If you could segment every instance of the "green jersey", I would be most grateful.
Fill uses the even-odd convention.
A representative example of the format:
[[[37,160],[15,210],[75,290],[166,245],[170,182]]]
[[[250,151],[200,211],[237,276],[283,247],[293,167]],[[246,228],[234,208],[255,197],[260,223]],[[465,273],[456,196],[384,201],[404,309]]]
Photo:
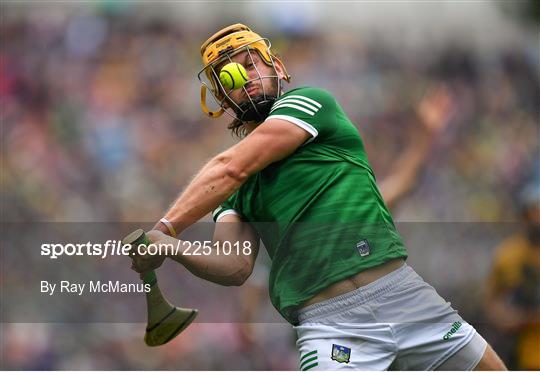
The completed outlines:
[[[273,105],[268,119],[282,119],[302,128],[311,134],[311,138],[288,157],[272,164],[252,176],[224,203],[213,214],[215,221],[224,214],[234,212],[239,214],[253,225],[267,249],[272,261],[269,280],[270,299],[276,308],[290,323],[296,324],[294,309],[328,286],[364,270],[381,264],[389,260],[407,256],[407,252],[377,187],[375,177],[369,164],[360,135],[330,92],[316,88],[306,87],[292,90],[281,96]],[[260,125],[272,125],[267,122]]]

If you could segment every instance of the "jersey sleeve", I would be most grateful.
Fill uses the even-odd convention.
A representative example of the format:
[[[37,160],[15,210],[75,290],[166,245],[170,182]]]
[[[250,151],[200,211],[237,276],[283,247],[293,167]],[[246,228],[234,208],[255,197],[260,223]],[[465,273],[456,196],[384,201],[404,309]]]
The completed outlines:
[[[237,192],[215,209],[212,213],[212,217],[215,223],[221,218],[225,216],[230,214],[242,216],[240,212],[237,205],[235,205],[238,197],[238,192]]]
[[[296,89],[286,94],[274,103],[267,119],[278,119],[285,120],[300,127],[309,133],[312,137],[307,142],[312,141],[318,137],[323,137],[332,133],[336,128],[337,123],[336,110],[336,99],[327,91],[322,89],[309,87]]]

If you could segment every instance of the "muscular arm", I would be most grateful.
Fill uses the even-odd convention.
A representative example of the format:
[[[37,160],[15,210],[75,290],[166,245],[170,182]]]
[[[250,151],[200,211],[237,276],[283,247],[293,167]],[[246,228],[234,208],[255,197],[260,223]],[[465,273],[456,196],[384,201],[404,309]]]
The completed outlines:
[[[157,256],[146,255],[133,257],[136,264],[134,269],[141,273],[158,268],[166,257],[182,264],[193,274],[203,279],[227,286],[240,285],[251,275],[259,249],[259,238],[256,232],[250,224],[241,220],[238,215],[226,215],[217,222],[212,244],[203,246],[198,250],[198,254],[195,254],[191,244],[179,240],[156,230],[152,230],[147,233],[150,242],[161,249],[161,255]],[[225,242],[231,249],[223,250]]]
[[[415,136],[415,140],[411,142],[405,152],[393,166],[388,176],[383,179],[379,186],[380,191],[386,204],[389,208],[393,208],[413,187],[417,180],[418,174],[429,152],[433,137],[430,133],[420,130],[418,134]]]
[[[238,144],[214,158],[206,164],[178,198],[165,216],[179,233],[221,204],[245,182],[250,175],[264,168],[268,165],[290,155],[309,138],[309,134],[301,128],[282,120],[272,119],[262,124]],[[215,241],[251,241],[253,248],[253,254],[248,256],[219,256],[214,252],[207,256],[183,255],[186,246],[177,254],[168,257],[183,264],[190,272],[204,279],[225,285],[241,285],[251,273],[258,249],[258,238],[250,225],[242,222],[237,216],[228,215],[223,217],[217,225],[214,237]],[[146,255],[133,257],[133,269],[140,273],[155,269],[161,265],[166,256],[152,256]],[[172,243],[175,247],[178,240],[164,234],[168,232],[165,225],[158,223],[154,229],[147,234],[152,243]]]
[[[178,233],[197,221],[216,208],[238,189],[251,175],[269,165],[290,155],[309,138],[309,134],[301,128],[282,120],[276,119],[271,119],[263,123],[244,139],[234,146],[210,160],[199,172],[166,213],[165,218],[171,222]],[[154,228],[167,233],[166,227],[159,222]]]
[[[212,254],[199,256],[193,255],[185,255],[181,253],[175,256],[168,256],[172,259],[182,264],[193,274],[203,279],[208,280],[223,285],[241,285],[251,275],[259,249],[259,238],[252,226],[248,223],[241,220],[239,216],[235,215],[226,215],[216,225],[213,242],[218,244],[222,248],[224,242],[229,242],[231,247],[233,247],[231,254],[225,255],[222,250],[218,253],[213,244]],[[239,242],[239,249],[238,254],[235,248],[235,242]],[[243,250],[247,245],[249,249]]]
[[[417,131],[411,136],[411,140],[407,148],[404,153],[394,165],[389,173],[391,175],[382,180],[379,186],[382,195],[388,207],[392,208],[412,189],[416,182],[421,169],[430,152],[431,145],[435,139],[447,125],[454,111],[454,106],[452,98],[449,91],[443,84],[430,90],[422,99],[416,108],[416,112],[420,125]]]

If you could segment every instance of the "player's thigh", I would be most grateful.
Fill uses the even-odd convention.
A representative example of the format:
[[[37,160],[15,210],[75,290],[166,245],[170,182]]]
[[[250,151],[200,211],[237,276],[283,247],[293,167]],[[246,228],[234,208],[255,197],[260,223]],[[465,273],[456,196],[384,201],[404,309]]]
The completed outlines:
[[[507,370],[507,368],[499,357],[489,344],[488,344],[482,357],[480,361],[473,370]]]
[[[435,369],[438,370],[443,371],[452,370],[473,370],[480,362],[487,349],[487,342],[477,333],[475,333],[470,341],[447,359]]]
[[[301,371],[314,370],[387,370],[395,357],[395,347],[391,329],[385,324],[339,324],[331,325],[309,324],[295,327],[298,335],[297,347],[300,353],[299,367]]]
[[[502,361],[491,347],[477,332],[472,340],[466,345],[440,365],[437,369],[441,371],[452,370],[506,370],[506,367]]]
[[[398,355],[392,368],[403,370],[431,370],[437,368],[471,341],[476,334],[476,330],[469,324],[463,320],[447,301],[440,297],[436,291],[411,269],[407,268],[409,274],[396,288],[380,297],[376,300],[377,316],[377,321],[390,323],[394,332],[398,349]],[[482,355],[483,350],[477,355],[476,359],[467,361],[471,370]]]

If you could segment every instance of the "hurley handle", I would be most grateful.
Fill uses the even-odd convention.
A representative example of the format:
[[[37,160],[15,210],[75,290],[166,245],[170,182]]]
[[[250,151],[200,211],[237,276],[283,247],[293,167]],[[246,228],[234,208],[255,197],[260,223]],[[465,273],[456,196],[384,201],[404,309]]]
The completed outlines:
[[[154,270],[144,273],[143,282],[151,286],[150,290],[146,293],[147,315],[147,324],[144,339],[146,345],[154,347],[165,344],[174,338],[193,322],[199,312],[195,309],[179,308],[173,305],[166,300],[160,290]],[[149,246],[150,242],[142,229],[137,229],[122,240],[123,245],[127,245],[138,246],[142,244]]]
[[[141,245],[149,246],[150,242],[145,233],[143,229],[137,229],[128,235],[122,240],[122,244],[124,245],[128,244],[133,246],[137,246]],[[145,273],[143,278],[143,282],[152,286],[157,283],[157,279],[154,269]]]

